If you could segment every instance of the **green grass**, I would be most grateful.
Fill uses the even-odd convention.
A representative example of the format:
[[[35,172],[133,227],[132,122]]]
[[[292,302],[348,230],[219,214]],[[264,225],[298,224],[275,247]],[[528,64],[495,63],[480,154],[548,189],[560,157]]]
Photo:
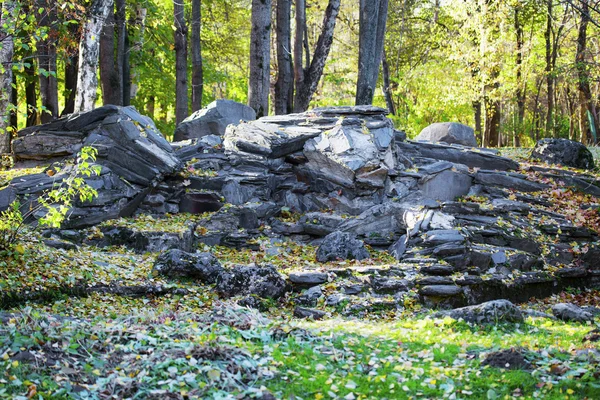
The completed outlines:
[[[581,341],[590,326],[529,318],[524,324],[478,327],[447,319],[412,318],[389,321],[333,319],[322,322],[302,322],[286,320],[275,323],[251,311],[221,304],[206,313],[166,312],[149,306],[138,315],[59,321],[45,318],[43,314],[26,307],[0,329],[0,396],[9,398],[31,392],[33,385],[41,398],[82,398],[84,394],[97,399],[100,393],[124,398],[214,398],[238,398],[242,395],[252,396],[268,390],[278,398],[310,399],[331,398],[349,399],[368,398],[508,398],[522,396],[526,398],[599,398],[599,364],[577,356],[576,351],[593,345]],[[516,371],[480,366],[488,352],[516,346],[526,350],[533,369],[527,371]],[[17,360],[25,351],[38,357],[38,362]]]

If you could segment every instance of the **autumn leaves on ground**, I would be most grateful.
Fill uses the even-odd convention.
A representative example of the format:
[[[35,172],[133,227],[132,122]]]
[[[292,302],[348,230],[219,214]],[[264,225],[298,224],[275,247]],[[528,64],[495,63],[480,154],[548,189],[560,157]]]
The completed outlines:
[[[202,286],[190,281],[166,280],[151,273],[157,253],[138,254],[123,247],[96,248],[91,246],[57,250],[40,244],[44,238],[36,231],[27,231],[21,245],[2,262],[1,291],[15,296],[4,296],[0,321],[0,398],[98,398],[180,399],[193,398],[331,399],[466,398],[598,398],[600,394],[600,360],[598,323],[565,322],[544,316],[552,304],[569,302],[582,306],[600,307],[600,290],[569,290],[546,299],[533,299],[520,307],[531,311],[522,323],[473,324],[434,314],[407,296],[402,309],[371,309],[360,317],[339,313],[344,304],[327,308],[327,318],[317,321],[292,318],[294,303],[291,296],[265,303],[264,313],[237,305],[237,299],[221,300],[210,286]],[[315,264],[315,248],[282,241],[276,254],[268,253],[259,239],[251,249],[236,250],[223,247],[202,245],[202,250],[212,252],[226,268],[236,264],[273,263],[283,275]],[[119,220],[116,224],[146,231],[184,232],[187,220],[203,216],[174,215],[159,219],[147,216]],[[542,195],[553,197],[563,210],[572,209],[573,221],[597,229],[597,222],[581,216],[576,193],[562,197],[564,188],[556,187]],[[162,292],[139,297],[121,296],[102,290],[89,292],[80,288],[101,288],[117,282],[122,285],[144,285],[164,288]],[[325,271],[352,264],[385,268],[396,261],[386,253],[373,250],[371,258],[363,261],[330,262],[321,266]],[[83,232],[90,239],[101,235],[100,226]],[[283,213],[281,219],[295,219],[295,215]],[[27,292],[35,302],[18,297]]]

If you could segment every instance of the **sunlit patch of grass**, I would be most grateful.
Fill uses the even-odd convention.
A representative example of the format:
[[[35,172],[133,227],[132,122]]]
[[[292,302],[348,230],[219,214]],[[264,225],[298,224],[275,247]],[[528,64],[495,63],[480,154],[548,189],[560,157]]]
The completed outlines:
[[[388,252],[384,251],[375,250],[367,246],[371,254],[371,258],[359,261],[355,260],[336,261],[324,263],[320,263],[316,261],[316,255],[317,247],[310,245],[305,245],[290,241],[271,244],[268,238],[263,238],[255,241],[254,244],[260,249],[256,250],[248,248],[236,249],[223,246],[215,246],[213,247],[201,245],[201,250],[210,251],[225,265],[244,264],[256,263],[257,264],[271,264],[286,272],[302,269],[327,269],[344,268],[366,266],[378,266],[383,268],[398,264],[397,262]],[[270,254],[266,251],[270,248],[278,250]]]
[[[15,178],[19,177],[33,174],[42,173],[47,167],[39,166],[41,167],[27,168],[13,168],[5,170],[0,169],[0,189],[7,185]]]
[[[100,224],[100,227],[111,227],[115,226],[128,228],[139,231],[179,233],[185,232],[190,229],[190,224],[193,224],[202,219],[208,217],[211,213],[197,214],[182,213],[178,214],[168,214],[158,217],[147,214],[143,214],[131,217],[105,221]]]

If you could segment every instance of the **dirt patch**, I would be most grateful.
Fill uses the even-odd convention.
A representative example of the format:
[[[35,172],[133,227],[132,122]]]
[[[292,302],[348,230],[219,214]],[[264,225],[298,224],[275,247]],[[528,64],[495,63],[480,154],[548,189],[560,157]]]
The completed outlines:
[[[531,364],[526,359],[523,351],[518,349],[508,349],[495,352],[489,353],[482,363],[483,366],[488,366],[497,368],[501,368],[517,370],[525,370],[530,368]]]

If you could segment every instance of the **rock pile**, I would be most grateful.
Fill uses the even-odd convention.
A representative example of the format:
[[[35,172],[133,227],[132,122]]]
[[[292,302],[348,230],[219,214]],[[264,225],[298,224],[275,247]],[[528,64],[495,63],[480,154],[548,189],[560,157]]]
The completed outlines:
[[[371,106],[320,108],[302,114],[268,117],[228,126],[223,135],[209,135],[168,145],[149,121],[130,108],[107,107],[21,132],[14,148],[18,159],[54,159],[75,153],[84,144],[99,146],[103,174],[94,182],[101,196],[91,205],[78,205],[72,225],[81,226],[135,212],[161,214],[166,212],[211,212],[178,233],[141,231],[103,226],[104,237],[97,245],[122,244],[143,252],[177,249],[178,251],[194,251],[200,244],[257,249],[256,239],[267,237],[273,243],[289,240],[319,245],[318,262],[367,258],[371,256],[365,244],[376,250],[388,250],[397,260],[395,264],[325,270],[322,267],[290,274],[288,280],[269,265],[241,266],[223,271],[203,255],[183,256],[173,250],[161,257],[157,270],[165,274],[204,273],[203,271],[216,271],[203,281],[215,281],[218,292],[226,296],[282,297],[292,287],[297,293],[297,304],[312,307],[325,293],[319,286],[327,282],[329,290],[324,304],[345,308],[349,314],[369,309],[401,308],[406,296],[415,296],[429,307],[459,307],[505,298],[513,301],[527,301],[531,296],[544,296],[564,288],[600,285],[600,250],[596,231],[574,225],[565,215],[549,210],[547,201],[537,193],[551,188],[546,182],[555,179],[597,197],[600,195],[600,182],[594,176],[534,165],[522,170],[517,162],[496,155],[494,152],[458,145],[405,140],[405,134],[395,130],[384,109]],[[52,185],[45,174],[19,178],[0,192],[0,199],[14,193],[37,193],[38,187]],[[465,310],[463,317],[477,320],[500,312],[517,321],[520,318],[510,307],[496,302],[482,308]],[[571,252],[573,242],[588,252]],[[279,254],[275,246],[266,250],[271,255]]]

